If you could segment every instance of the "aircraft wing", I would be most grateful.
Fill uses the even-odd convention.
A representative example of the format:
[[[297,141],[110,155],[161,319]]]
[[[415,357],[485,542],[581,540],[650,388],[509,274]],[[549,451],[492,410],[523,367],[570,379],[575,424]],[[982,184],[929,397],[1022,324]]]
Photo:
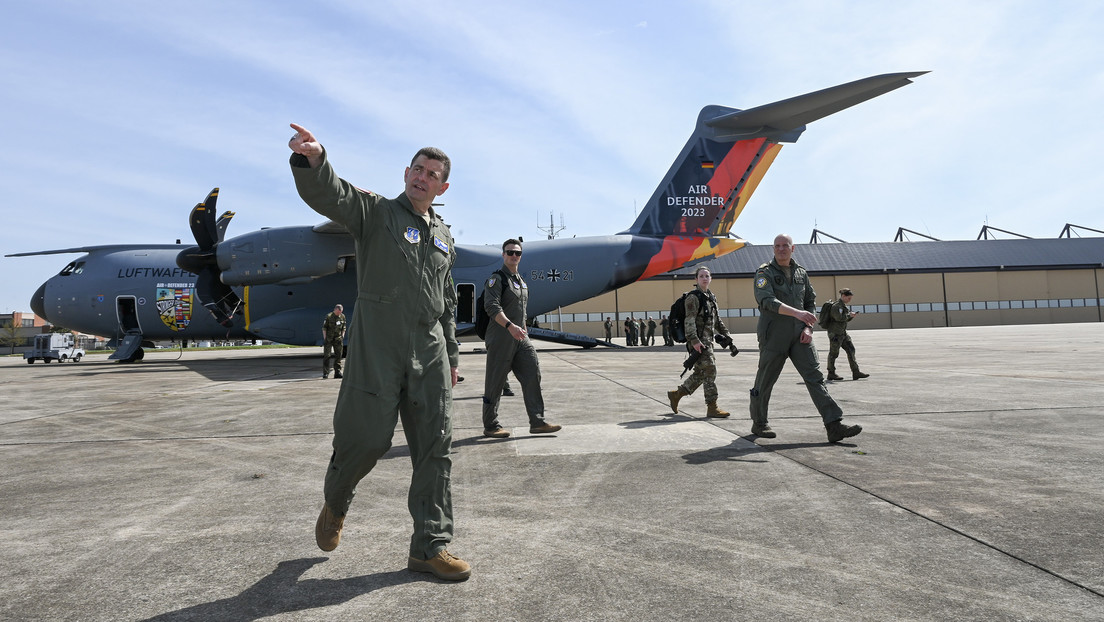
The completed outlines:
[[[171,244],[159,245],[140,245],[118,244],[116,245],[101,245],[77,247],[66,249],[48,250],[8,254],[4,257],[16,257],[75,253],[90,253],[100,251],[112,252],[147,249],[177,249],[182,248],[182,245]]]

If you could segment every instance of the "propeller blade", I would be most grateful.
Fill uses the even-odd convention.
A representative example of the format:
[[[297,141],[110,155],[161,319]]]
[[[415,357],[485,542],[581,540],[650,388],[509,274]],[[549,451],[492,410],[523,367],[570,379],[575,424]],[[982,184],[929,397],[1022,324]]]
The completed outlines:
[[[215,226],[217,233],[217,242],[220,243],[224,240],[226,230],[231,220],[236,213],[231,211],[225,211],[218,219]]]
[[[198,246],[184,249],[177,256],[178,266],[197,275],[196,284],[196,295],[199,301],[214,317],[220,324],[228,328],[233,326],[233,317],[243,302],[231,287],[222,282],[217,262],[217,247],[224,239],[226,230],[235,212],[227,211],[216,219],[214,214],[220,188],[215,187],[208,195],[205,200],[194,207],[189,218],[189,225]]]
[[[225,327],[231,327],[233,323],[233,317],[242,303],[240,298],[231,287],[221,282],[218,275],[219,271],[215,266],[206,266],[198,274],[196,282],[196,293],[202,305],[209,310],[218,322]]]
[[[205,200],[194,207],[190,215],[189,222],[193,236],[201,250],[206,251],[211,250],[222,238],[214,215],[219,189],[215,187],[208,195]]]

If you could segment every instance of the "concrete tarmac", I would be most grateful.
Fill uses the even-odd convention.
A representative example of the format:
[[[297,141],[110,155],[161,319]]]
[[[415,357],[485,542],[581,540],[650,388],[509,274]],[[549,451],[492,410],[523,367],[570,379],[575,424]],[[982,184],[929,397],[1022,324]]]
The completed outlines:
[[[748,397],[758,360],[753,335],[737,335],[738,358],[718,349],[720,405],[734,414],[727,420],[706,419],[702,389],[682,400],[680,414],[671,414],[665,393],[676,386],[685,352],[680,348],[541,348],[547,418],[565,428],[551,437],[529,435],[521,396],[503,398],[502,423],[515,433],[509,440],[484,439],[480,417],[484,355],[465,343],[455,397],[453,487],[457,534],[449,550],[474,565],[470,580],[451,584],[405,570],[411,522],[405,502],[411,467],[401,429],[390,452],[360,485],[338,550],[323,554],[313,542],[339,381],[320,379],[320,348],[237,351],[151,351],[140,364],[118,364],[95,355],[78,364],[26,365],[20,358],[0,357],[0,620],[525,620],[663,621],[683,620],[1104,620],[1104,324],[852,331],[866,380],[832,382],[829,390],[863,434],[831,445],[806,391],[790,364],[776,386],[771,407],[776,439],[750,437]],[[816,332],[823,365],[827,352],[825,334]]]

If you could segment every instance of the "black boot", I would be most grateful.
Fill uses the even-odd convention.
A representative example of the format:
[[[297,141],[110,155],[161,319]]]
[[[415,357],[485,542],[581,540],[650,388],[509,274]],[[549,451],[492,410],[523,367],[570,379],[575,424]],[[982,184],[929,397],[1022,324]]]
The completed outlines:
[[[776,438],[777,435],[767,423],[762,423],[762,424],[753,422],[753,425],[751,429],[751,434],[764,438]]]
[[[834,443],[838,442],[846,438],[858,435],[862,430],[861,426],[857,425],[847,425],[842,423],[842,420],[836,420],[825,425],[829,442]]]

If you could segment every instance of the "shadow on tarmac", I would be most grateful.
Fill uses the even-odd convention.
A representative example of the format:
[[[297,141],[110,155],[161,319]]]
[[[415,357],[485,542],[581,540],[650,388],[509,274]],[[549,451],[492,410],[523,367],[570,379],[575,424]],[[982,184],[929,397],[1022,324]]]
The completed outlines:
[[[765,463],[765,459],[743,459],[742,457],[747,455],[766,452],[764,448],[757,446],[748,447],[744,439],[740,438],[733,441],[727,446],[708,449],[683,455],[683,459],[687,464],[698,465],[721,461]]]
[[[208,619],[230,622],[247,622],[285,613],[315,609],[341,604],[376,590],[414,582],[432,580],[427,576],[416,575],[406,569],[339,579],[316,579],[300,580],[301,576],[317,564],[329,560],[325,556],[283,561],[279,563],[274,571],[236,596],[196,605],[148,618],[143,622],[180,622],[185,620]]]

